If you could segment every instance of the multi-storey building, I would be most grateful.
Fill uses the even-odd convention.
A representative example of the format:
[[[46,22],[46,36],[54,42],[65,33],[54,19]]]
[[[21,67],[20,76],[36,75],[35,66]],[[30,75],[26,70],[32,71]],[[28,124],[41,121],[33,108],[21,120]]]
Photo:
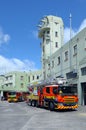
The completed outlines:
[[[47,62],[50,68],[52,67],[50,67],[51,63],[50,65],[51,60],[50,59],[52,54],[54,53],[62,46],[63,42],[63,22],[61,18],[59,17],[54,16],[50,15],[49,16],[45,16],[42,20],[41,18],[40,25],[38,25],[39,29],[39,37],[41,38],[42,54],[41,60],[42,62],[42,73],[43,79],[46,79],[47,75],[46,74],[47,64],[46,64]],[[50,70],[51,72],[51,69]]]
[[[84,105],[86,105],[86,28],[85,28],[81,31],[74,37],[67,42],[68,43],[63,44],[63,23],[61,19],[61,18],[56,17],[52,16],[47,16],[42,20],[43,24],[40,27],[39,33],[39,37],[42,38],[42,60],[43,78],[46,79],[50,78],[50,77],[54,79],[61,76],[67,79],[67,81],[71,84],[75,84],[73,85],[77,86],[78,93],[79,99],[79,104]],[[58,43],[58,47],[55,46],[56,44],[55,45],[56,41]],[[48,37],[48,41],[47,38],[47,32],[49,36]]]
[[[28,88],[27,88],[29,84],[35,83],[33,84],[36,84],[40,79],[41,81],[41,70],[37,70],[39,71],[31,71],[27,73],[28,72],[18,72],[18,71],[6,73],[5,75],[1,75],[0,78],[0,88],[1,96],[2,94],[5,98],[7,92],[10,91],[25,92],[29,91],[28,90]]]
[[[36,81],[44,80],[49,78],[53,78],[54,79],[62,76],[62,77],[66,78],[69,83],[74,85],[77,86],[78,93],[79,99],[79,104],[84,105],[86,105],[86,28],[85,28],[81,31],[74,37],[64,44],[63,41],[64,34],[63,31],[64,30],[63,26],[63,22],[61,18],[54,16],[49,15],[41,19],[41,23],[39,26],[39,36],[41,39],[42,45],[41,43],[42,51],[42,72],[40,70],[36,72],[35,70],[34,72],[30,71],[29,73],[23,72],[24,73],[12,72],[5,75],[1,75],[0,82],[0,91],[3,92],[12,90],[21,91],[27,91],[27,85],[30,84],[35,84],[38,82]]]
[[[42,75],[41,70],[36,70],[38,71],[30,71],[28,74],[28,80],[29,82],[27,83],[32,84],[36,84],[40,81],[42,80]]]
[[[71,84],[73,84],[77,86],[79,99],[79,103],[82,105],[86,105],[86,79],[85,81],[86,77],[86,28],[85,28],[80,32],[73,38],[68,42],[65,44],[56,52],[51,56],[51,72],[52,78],[56,78],[62,76],[67,79],[67,81]],[[49,69],[50,69],[48,63],[45,64],[47,64],[46,73],[48,79],[48,77],[50,72]]]

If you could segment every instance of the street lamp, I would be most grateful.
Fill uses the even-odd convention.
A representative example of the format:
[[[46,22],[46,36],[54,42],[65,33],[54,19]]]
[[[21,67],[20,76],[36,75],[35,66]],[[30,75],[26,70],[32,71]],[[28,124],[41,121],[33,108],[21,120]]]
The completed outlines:
[[[72,23],[71,25],[72,21],[72,16],[71,13],[69,17],[70,21],[70,40],[69,45],[69,49],[70,53],[69,51],[70,56],[69,54],[70,60],[70,71],[71,69],[71,45],[70,47],[71,40],[72,34],[71,36],[72,28]]]

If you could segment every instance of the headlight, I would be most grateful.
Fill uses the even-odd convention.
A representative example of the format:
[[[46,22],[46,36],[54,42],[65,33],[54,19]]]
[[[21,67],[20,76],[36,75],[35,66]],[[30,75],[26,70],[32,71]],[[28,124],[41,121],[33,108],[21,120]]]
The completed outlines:
[[[59,103],[58,105],[63,106],[63,103]]]
[[[54,100],[55,103],[58,103],[58,101],[56,97]]]

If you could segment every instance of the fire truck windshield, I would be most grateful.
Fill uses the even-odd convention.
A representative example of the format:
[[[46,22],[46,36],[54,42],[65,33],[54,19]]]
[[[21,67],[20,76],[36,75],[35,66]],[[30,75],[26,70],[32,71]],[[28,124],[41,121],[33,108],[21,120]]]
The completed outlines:
[[[7,94],[11,95],[15,95],[17,93],[15,92],[10,92]]]
[[[59,94],[66,95],[77,95],[77,87],[75,86],[59,86],[58,90]]]

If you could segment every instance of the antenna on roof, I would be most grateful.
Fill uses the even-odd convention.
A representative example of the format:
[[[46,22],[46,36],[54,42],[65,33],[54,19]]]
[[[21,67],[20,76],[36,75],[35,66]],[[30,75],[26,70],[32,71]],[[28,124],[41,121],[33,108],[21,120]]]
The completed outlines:
[[[72,17],[71,12],[69,17],[70,21],[70,40],[71,38],[72,34],[71,36],[72,26]]]

